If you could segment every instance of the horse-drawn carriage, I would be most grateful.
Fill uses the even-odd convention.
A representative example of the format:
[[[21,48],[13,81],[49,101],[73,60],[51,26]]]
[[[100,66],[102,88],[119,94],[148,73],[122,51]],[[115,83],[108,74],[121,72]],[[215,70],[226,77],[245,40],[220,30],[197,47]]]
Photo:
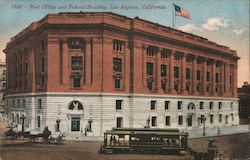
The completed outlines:
[[[64,133],[60,133],[57,137],[53,137],[51,134],[51,131],[47,128],[49,127],[45,127],[43,133],[33,134],[30,133],[32,132],[23,132],[25,131],[15,132],[13,129],[13,127],[7,127],[10,128],[10,129],[4,133],[4,138],[2,139],[2,143],[23,143],[27,142],[32,143],[38,143],[55,144],[63,144],[63,137],[65,136]]]

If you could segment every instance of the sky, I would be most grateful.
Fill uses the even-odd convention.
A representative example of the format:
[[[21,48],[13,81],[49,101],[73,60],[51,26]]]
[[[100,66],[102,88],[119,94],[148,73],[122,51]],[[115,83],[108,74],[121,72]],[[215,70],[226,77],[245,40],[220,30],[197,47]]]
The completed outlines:
[[[238,87],[242,86],[244,82],[250,82],[250,67],[249,34],[249,0],[90,0],[32,0],[0,0],[0,60],[5,62],[5,56],[2,50],[6,47],[6,43],[16,34],[33,22],[38,21],[50,13],[67,12],[88,12],[103,11],[112,12],[124,15],[133,18],[138,16],[142,19],[148,20],[165,26],[173,27],[173,18],[175,19],[174,28],[203,37],[218,44],[227,46],[231,49],[236,50],[240,59],[238,62]],[[191,15],[191,19],[186,19],[182,17],[177,17],[173,16],[173,3],[188,10]]]

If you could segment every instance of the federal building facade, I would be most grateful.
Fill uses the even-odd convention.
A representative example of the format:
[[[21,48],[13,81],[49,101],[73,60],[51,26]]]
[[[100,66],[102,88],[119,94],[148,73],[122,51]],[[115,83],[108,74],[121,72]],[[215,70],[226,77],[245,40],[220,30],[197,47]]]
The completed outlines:
[[[201,37],[138,18],[132,18],[108,12],[80,13],[67,13],[49,14],[38,22],[34,22],[11,39],[5,49],[7,65],[7,80],[8,92],[6,98],[9,121],[19,124],[23,123],[26,130],[32,130],[36,129],[42,131],[46,125],[54,132],[60,131],[75,134],[86,133],[88,135],[101,136],[104,131],[113,127],[125,127],[178,128],[183,130],[202,129],[204,122],[209,128],[239,125],[237,86],[237,53],[225,46],[220,45]]]

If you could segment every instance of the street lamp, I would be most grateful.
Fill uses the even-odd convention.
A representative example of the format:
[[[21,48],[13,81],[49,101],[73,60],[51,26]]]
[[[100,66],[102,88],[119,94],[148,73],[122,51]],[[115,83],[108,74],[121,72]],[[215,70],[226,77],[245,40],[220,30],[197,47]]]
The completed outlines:
[[[22,132],[24,132],[24,120],[27,118],[22,114],[23,115],[19,118],[22,120]]]
[[[199,117],[199,119],[201,122],[202,124],[203,122],[203,136],[205,136],[205,124],[206,120],[205,116],[201,115],[201,117]]]
[[[91,117],[88,119],[89,127],[90,128],[88,128],[91,133],[92,130],[92,123],[93,121]]]
[[[59,117],[57,117],[56,122],[57,125],[56,130],[58,132],[60,132],[60,125],[61,119],[60,121]]]
[[[147,123],[147,128],[150,128],[150,117],[148,117],[147,121],[146,119]]]

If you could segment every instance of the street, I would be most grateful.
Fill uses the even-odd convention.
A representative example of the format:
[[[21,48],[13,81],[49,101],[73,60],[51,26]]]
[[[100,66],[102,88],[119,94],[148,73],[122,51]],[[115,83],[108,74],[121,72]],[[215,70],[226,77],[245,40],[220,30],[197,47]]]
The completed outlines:
[[[24,143],[8,144],[2,144],[0,150],[1,160],[35,160],[80,160],[117,160],[164,160],[162,159],[185,160],[194,159],[193,157],[188,155],[182,156],[157,155],[133,154],[100,154],[98,153],[101,143],[101,142],[74,141],[73,141],[65,141],[64,145],[42,144],[35,143],[35,144]],[[250,133],[247,134],[241,134],[226,136],[215,137],[214,139],[218,141],[218,142],[214,144],[218,146],[219,150],[226,153],[227,158],[240,159],[246,159],[250,157],[249,152],[249,141]],[[206,152],[209,138],[201,138],[197,139],[189,139],[189,146],[194,150],[198,152]],[[3,135],[3,131],[5,126],[1,124],[1,139]]]

